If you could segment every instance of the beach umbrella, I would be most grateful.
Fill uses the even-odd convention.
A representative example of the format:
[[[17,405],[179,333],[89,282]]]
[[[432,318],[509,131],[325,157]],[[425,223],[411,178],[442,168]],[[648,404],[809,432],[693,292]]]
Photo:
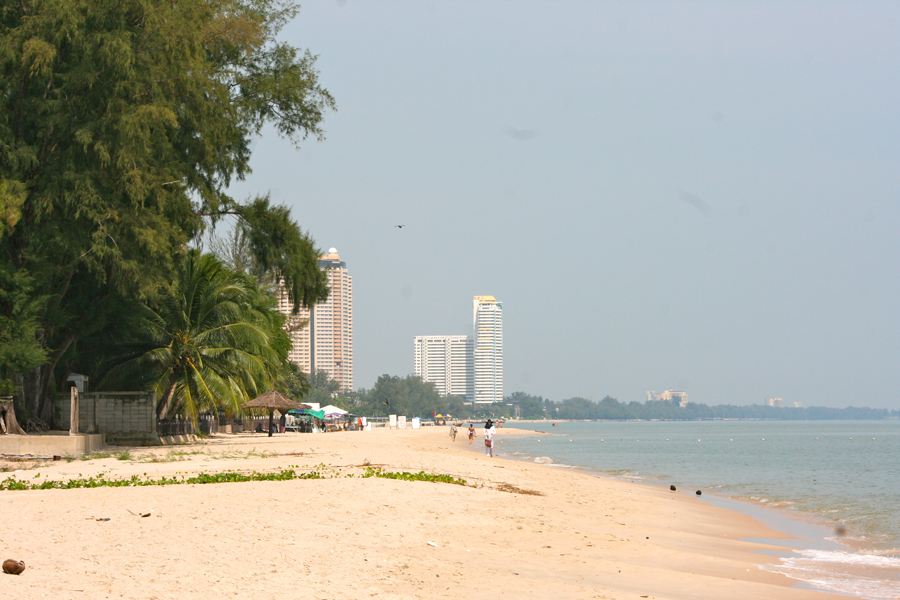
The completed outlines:
[[[273,414],[275,409],[283,413],[293,409],[310,409],[311,405],[302,404],[290,399],[275,391],[271,391],[265,393],[250,401],[244,404],[244,408],[263,408],[269,410],[269,436],[272,435]]]

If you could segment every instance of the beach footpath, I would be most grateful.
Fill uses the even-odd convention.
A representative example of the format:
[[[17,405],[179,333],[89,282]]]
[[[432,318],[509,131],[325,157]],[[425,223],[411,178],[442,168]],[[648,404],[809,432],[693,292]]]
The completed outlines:
[[[795,587],[793,580],[759,569],[761,563],[779,560],[764,552],[781,548],[741,540],[784,537],[744,515],[715,507],[696,498],[691,489],[682,492],[602,478],[574,470],[484,456],[480,436],[473,451],[464,434],[451,441],[448,427],[418,429],[279,435],[270,438],[260,434],[218,435],[191,445],[160,448],[108,448],[86,459],[18,465],[19,470],[1,473],[0,510],[5,517],[0,540],[0,559],[24,560],[27,569],[20,575],[0,574],[4,597],[20,599],[117,598],[141,599],[224,598],[396,599],[480,597],[562,599],[833,600],[842,597]],[[534,434],[507,428],[499,430],[497,450],[502,456],[504,436]]]

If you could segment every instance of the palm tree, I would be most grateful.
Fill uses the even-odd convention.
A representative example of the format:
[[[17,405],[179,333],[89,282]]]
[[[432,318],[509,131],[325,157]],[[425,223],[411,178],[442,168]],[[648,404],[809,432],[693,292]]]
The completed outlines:
[[[283,317],[274,310],[274,301],[248,276],[229,269],[212,255],[192,250],[187,255],[169,294],[152,306],[145,306],[140,319],[144,347],[139,355],[113,369],[109,375],[118,380],[129,374],[149,378],[158,398],[157,413],[160,418],[175,414],[183,414],[195,420],[201,410],[222,408],[238,413],[243,403],[271,385],[282,368],[290,344],[281,328]]]

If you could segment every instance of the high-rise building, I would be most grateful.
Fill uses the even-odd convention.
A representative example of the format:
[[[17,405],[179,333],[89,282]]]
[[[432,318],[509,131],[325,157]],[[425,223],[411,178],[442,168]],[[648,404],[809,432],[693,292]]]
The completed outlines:
[[[416,336],[414,341],[415,345],[415,374],[424,381],[434,383],[436,390],[441,396],[452,395],[463,397],[467,401],[473,400],[473,383],[472,354],[473,340],[471,336],[457,335],[455,336]]]
[[[503,401],[503,355],[502,332],[502,304],[492,296],[474,296],[473,301],[474,341],[473,352],[474,400],[477,405]]]
[[[291,307],[284,289],[279,290],[279,311],[289,316],[285,326],[293,346],[288,358],[304,373],[311,374],[321,370],[327,372],[332,379],[340,384],[340,390],[346,392],[353,391],[353,328],[352,305],[352,278],[349,274],[345,262],[341,260],[335,248],[330,248],[327,254],[320,258],[319,266],[327,271],[330,294],[326,301],[315,305],[312,311],[302,307],[296,316],[291,314]]]
[[[465,397],[466,401],[482,404],[502,402],[503,394],[502,303],[491,296],[474,296],[473,301],[473,336],[415,336],[415,374],[425,381],[434,383],[437,391],[442,395],[455,395]]]

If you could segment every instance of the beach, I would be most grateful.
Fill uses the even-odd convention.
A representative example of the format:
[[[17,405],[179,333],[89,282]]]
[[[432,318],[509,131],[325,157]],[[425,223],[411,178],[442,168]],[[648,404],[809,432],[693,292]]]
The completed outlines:
[[[16,598],[184,598],[205,595],[240,598],[454,598],[472,594],[514,598],[740,599],[833,600],[842,596],[795,587],[795,580],[760,569],[782,547],[742,540],[785,538],[748,516],[703,502],[690,490],[677,490],[619,481],[571,469],[484,456],[481,437],[470,447],[462,429],[453,443],[445,426],[417,429],[265,436],[261,434],[220,435],[186,446],[147,448],[106,448],[109,457],[44,463],[0,476],[31,482],[102,476],[107,479],[179,477],[224,472],[318,471],[322,479],[133,487],[0,491],[0,506],[6,518],[0,541],[0,559],[25,560],[26,570],[19,576],[2,575],[4,594]],[[441,474],[465,480],[465,484],[360,477],[369,465],[390,472]],[[497,451],[502,454],[504,438],[535,433],[506,428],[499,430]]]

